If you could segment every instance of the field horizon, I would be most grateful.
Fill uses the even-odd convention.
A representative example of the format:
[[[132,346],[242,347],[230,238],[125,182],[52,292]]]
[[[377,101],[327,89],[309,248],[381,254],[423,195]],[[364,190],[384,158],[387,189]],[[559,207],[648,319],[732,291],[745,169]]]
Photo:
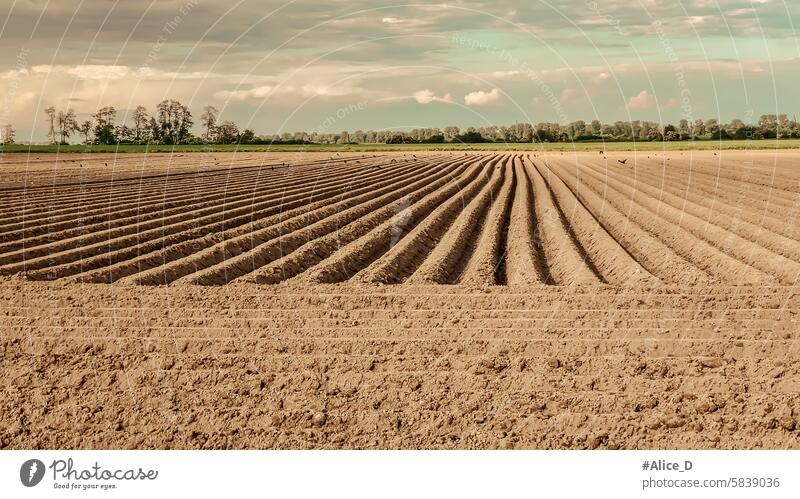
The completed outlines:
[[[16,144],[0,146],[0,154],[35,153],[143,153],[240,152],[392,152],[415,151],[481,151],[582,152],[603,150],[610,151],[686,151],[769,150],[796,149],[800,148],[800,139],[761,139],[757,140],[708,140],[686,141],[597,141],[530,143],[482,143],[460,144],[455,143],[433,144],[356,144],[348,145],[322,144],[300,145],[293,144],[193,145],[166,145],[162,144],[144,145],[33,145]]]

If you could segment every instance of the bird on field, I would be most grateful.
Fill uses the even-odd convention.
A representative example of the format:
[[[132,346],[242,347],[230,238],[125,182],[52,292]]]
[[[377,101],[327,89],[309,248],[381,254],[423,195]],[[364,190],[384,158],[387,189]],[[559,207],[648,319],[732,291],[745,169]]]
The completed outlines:
[[[622,160],[618,160],[619,163],[624,165],[625,163],[626,165],[627,159],[628,158]]]
[[[105,163],[106,168],[108,165],[108,163]]]
[[[599,152],[600,155],[603,155],[604,153],[603,149],[602,151],[601,149]]]
[[[717,154],[716,152],[713,153],[715,157]]]

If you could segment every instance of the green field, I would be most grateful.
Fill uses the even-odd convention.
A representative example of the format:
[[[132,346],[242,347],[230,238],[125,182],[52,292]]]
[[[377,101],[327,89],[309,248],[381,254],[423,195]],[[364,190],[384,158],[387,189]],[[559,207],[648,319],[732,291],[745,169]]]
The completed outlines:
[[[164,153],[177,152],[294,152],[304,151],[313,152],[375,152],[404,151],[466,151],[473,150],[480,151],[497,150],[520,151],[593,151],[604,150],[608,151],[661,150],[667,151],[690,150],[751,150],[774,149],[800,149],[800,139],[771,140],[732,140],[716,141],[712,140],[669,142],[607,142],[541,143],[427,144],[368,144],[346,145],[159,145],[71,145],[67,146],[47,145],[20,145],[0,146],[0,152],[13,153],[25,152],[40,153],[131,153],[160,152]]]

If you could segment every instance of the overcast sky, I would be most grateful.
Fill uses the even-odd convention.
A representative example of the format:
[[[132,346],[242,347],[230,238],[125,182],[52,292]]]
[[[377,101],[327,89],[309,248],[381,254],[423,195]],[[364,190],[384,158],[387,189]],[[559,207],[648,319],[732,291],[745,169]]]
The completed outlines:
[[[761,113],[800,112],[798,85],[800,73],[800,3],[795,0],[504,0],[411,4],[371,0],[219,1],[199,0],[2,0],[0,27],[0,124],[10,122],[18,131],[18,140],[45,140],[45,107],[73,108],[83,120],[99,107],[114,105],[122,118],[140,103],[150,110],[167,97],[187,103],[197,117],[205,105],[215,105],[223,116],[262,133],[308,130],[330,131],[455,125],[480,126],[528,121],[620,120],[643,119],[673,123],[683,117],[756,120]]]

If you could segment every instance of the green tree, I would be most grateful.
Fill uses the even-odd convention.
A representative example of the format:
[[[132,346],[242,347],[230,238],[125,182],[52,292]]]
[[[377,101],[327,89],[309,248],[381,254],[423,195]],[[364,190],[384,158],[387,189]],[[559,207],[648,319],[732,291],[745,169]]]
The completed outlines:
[[[110,106],[108,107],[104,107],[97,111],[93,117],[95,122],[94,135],[94,143],[107,145],[116,143],[115,130],[116,109]]]
[[[191,136],[190,131],[193,121],[192,115],[188,107],[175,100],[165,100],[157,105],[157,123],[158,129],[157,131],[160,142],[168,144],[180,144],[189,140]]]

